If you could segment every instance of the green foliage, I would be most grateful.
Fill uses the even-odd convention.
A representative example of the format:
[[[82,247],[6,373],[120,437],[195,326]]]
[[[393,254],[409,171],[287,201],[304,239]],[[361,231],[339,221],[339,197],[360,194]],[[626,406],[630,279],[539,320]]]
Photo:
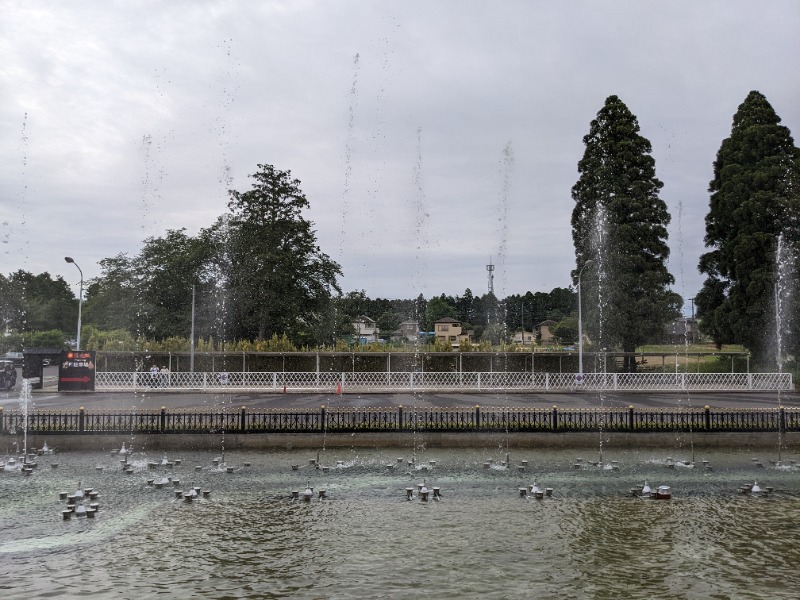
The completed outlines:
[[[436,321],[448,317],[457,320],[455,307],[447,301],[447,298],[443,296],[433,298],[427,302],[426,312],[424,321],[426,330],[432,331]]]
[[[212,249],[203,239],[189,236],[182,230],[168,230],[164,238],[148,238],[136,260],[142,283],[141,296],[145,301],[147,321],[141,324],[140,332],[161,339],[178,336],[189,337],[191,323],[192,285],[202,283],[202,275],[204,267],[210,257]],[[202,292],[209,286],[201,286],[201,295],[205,296]]]
[[[397,312],[387,311],[381,314],[376,320],[376,324],[379,330],[382,339],[388,339],[392,332],[397,331],[400,327],[400,325],[405,319],[403,315]]]
[[[372,302],[367,296],[363,289],[358,291],[352,291],[339,297],[336,302],[337,306],[341,313],[352,319],[365,315],[369,316]]]
[[[82,342],[82,347],[88,350],[105,351],[134,351],[140,349],[139,345],[130,332],[124,329],[101,330],[91,326],[83,327],[82,336],[85,342]]]
[[[532,331],[543,321],[548,320],[559,321],[577,310],[577,293],[569,288],[555,288],[548,293],[542,292],[531,293],[530,291],[523,295],[511,295],[502,302],[506,317],[505,321],[509,330],[516,331],[522,328],[526,331]]]
[[[36,275],[26,271],[18,270],[7,278],[0,274],[0,317],[3,327],[18,332],[56,330],[68,331],[77,328],[78,301],[65,280],[60,275],[54,279],[46,272]]]
[[[277,333],[265,340],[240,340],[227,343],[224,348],[226,351],[235,352],[294,352],[299,349],[295,346],[285,333],[279,336]],[[221,346],[218,345],[217,349],[220,350]]]
[[[576,317],[566,317],[558,322],[556,326],[553,329],[553,333],[560,344],[565,345],[576,344],[578,341],[578,322]]]
[[[39,331],[31,332],[25,337],[25,348],[59,348],[66,349],[68,336],[64,331],[56,330]]]
[[[383,343],[377,342],[371,342],[366,344],[357,346],[356,349],[359,352],[373,353],[376,352],[387,352],[392,348]]]
[[[17,332],[12,332],[7,335],[0,335],[0,353],[5,353],[11,351],[22,351],[24,347],[24,334]]]
[[[13,282],[12,279],[0,274],[0,327],[2,331],[17,330],[21,330],[24,319],[22,308],[22,299],[20,287]]]
[[[335,276],[342,274],[339,265],[322,252],[316,244],[316,234],[301,213],[310,206],[300,188],[300,181],[291,178],[291,172],[277,170],[271,165],[258,165],[259,171],[252,175],[253,188],[246,192],[231,191],[228,205],[232,215],[230,221],[229,250],[231,258],[228,282],[233,304],[232,338],[265,340],[277,333],[286,333],[297,340],[301,331],[310,332],[309,322],[318,319],[333,290],[340,291]]]
[[[257,340],[255,343],[255,350],[261,352],[295,352],[299,349],[295,345],[289,338],[286,333],[279,335],[274,332],[268,340]]]
[[[126,329],[130,331],[141,330],[140,323],[136,318],[141,312],[137,298],[141,297],[138,278],[132,260],[122,253],[115,257],[103,259],[99,262],[103,276],[89,282],[83,309],[83,322],[96,326],[100,330]]]
[[[476,345],[468,340],[463,338],[459,343],[458,352],[470,352],[475,351]]]
[[[705,244],[710,250],[701,256],[699,270],[708,277],[696,299],[700,329],[718,344],[741,343],[751,351],[756,364],[774,363],[774,341],[764,332],[775,331],[774,308],[775,257],[778,237],[782,234],[785,244],[797,254],[800,246],[800,154],[789,132],[764,96],[753,90],[738,108],[734,118],[730,137],[722,142],[714,164],[714,178],[709,184],[710,202],[706,220]],[[796,318],[794,331],[785,338],[795,341],[793,351],[797,350],[798,331]]]
[[[484,328],[481,338],[482,342],[487,342],[493,346],[495,346],[505,342],[507,333],[506,327],[500,323],[492,323]]]
[[[105,330],[126,329],[135,335],[160,340],[176,336],[188,337],[191,329],[192,285],[201,301],[196,303],[196,317],[201,335],[211,333],[213,318],[213,302],[208,302],[216,285],[210,276],[209,267],[215,250],[207,235],[191,237],[182,230],[170,230],[161,238],[152,237],[145,240],[141,252],[132,259],[123,254],[100,261],[103,275],[89,283],[85,306],[85,321]]]
[[[165,236],[148,238],[137,256],[129,257],[123,254],[101,261],[103,275],[89,284],[84,321],[103,330],[127,329],[135,338],[146,338],[148,342],[163,341],[165,347],[177,344],[176,338],[189,338],[192,322],[192,289],[195,293],[195,336],[217,339],[222,346],[232,340],[268,340],[275,334],[288,336],[294,345],[316,346],[334,343],[336,332],[348,322],[343,314],[338,315],[330,293],[338,290],[336,276],[341,274],[340,267],[318,248],[314,231],[301,214],[309,205],[296,180],[269,165],[259,165],[252,190],[243,193],[230,191],[229,213],[196,236],[188,236],[184,230],[168,230]]]
[[[65,332],[58,330],[50,330],[46,331],[37,331],[13,332],[7,335],[0,336],[0,353],[12,351],[22,351],[32,348],[67,348],[66,344],[68,336]]]
[[[650,142],[640,135],[637,119],[617,96],[610,96],[591,124],[589,133],[584,137],[585,152],[578,164],[580,178],[571,190],[575,205],[572,216],[572,230],[577,269],[573,274],[577,280],[578,272],[591,260],[595,264],[583,271],[582,282],[585,322],[591,339],[599,341],[600,347],[618,347],[627,352],[639,345],[662,335],[665,324],[678,315],[681,299],[667,288],[675,281],[665,266],[669,254],[667,226],[670,220],[666,205],[657,195],[663,184],[655,177],[655,165]],[[635,363],[629,363],[628,370],[635,370]]]
[[[432,346],[432,352],[452,352],[453,348],[451,344],[444,340],[435,339]]]

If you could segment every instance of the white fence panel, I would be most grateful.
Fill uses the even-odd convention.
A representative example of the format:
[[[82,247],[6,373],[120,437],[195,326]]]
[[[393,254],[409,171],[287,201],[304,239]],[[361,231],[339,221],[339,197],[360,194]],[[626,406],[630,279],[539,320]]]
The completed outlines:
[[[136,372],[96,372],[95,389],[101,391],[183,390],[221,391],[328,392],[434,391],[478,392],[482,391],[553,392],[646,391],[659,392],[682,391],[793,391],[792,374],[783,373],[585,373],[581,379],[574,373],[486,372],[202,372],[189,373],[183,372],[153,374]]]

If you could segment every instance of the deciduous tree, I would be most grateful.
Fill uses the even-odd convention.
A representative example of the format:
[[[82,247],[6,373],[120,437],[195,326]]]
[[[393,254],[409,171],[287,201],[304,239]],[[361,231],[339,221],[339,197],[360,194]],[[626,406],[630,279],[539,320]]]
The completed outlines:
[[[341,273],[340,266],[319,249],[312,225],[302,214],[310,205],[300,187],[300,181],[292,178],[290,171],[281,171],[270,165],[258,165],[258,171],[252,175],[252,189],[245,192],[230,190],[230,237],[231,271],[228,279],[233,307],[233,324],[236,337],[266,339],[277,333],[285,333],[296,342],[311,342],[316,320],[321,318],[329,303],[333,290],[340,292],[336,278]]]

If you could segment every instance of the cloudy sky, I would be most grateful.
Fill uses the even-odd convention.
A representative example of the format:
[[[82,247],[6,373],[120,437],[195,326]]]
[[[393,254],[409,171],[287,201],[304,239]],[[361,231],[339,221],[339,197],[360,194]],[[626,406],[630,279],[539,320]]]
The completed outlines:
[[[227,189],[247,190],[257,163],[270,163],[301,180],[321,249],[343,265],[343,290],[365,290],[370,297],[402,298],[486,291],[489,259],[495,266],[494,290],[500,296],[569,286],[574,260],[570,222],[573,187],[590,122],[610,94],[617,94],[638,118],[642,134],[651,141],[662,193],[672,215],[670,269],[676,279],[675,291],[689,299],[703,283],[695,267],[701,253],[713,161],[737,108],[751,89],[762,91],[797,139],[800,134],[800,2],[793,0],[619,1],[441,1],[307,0],[246,2],[201,0],[145,1],[0,1],[0,253],[0,273],[20,269],[62,275],[77,290],[78,272],[62,258],[72,255],[88,279],[100,275],[99,259],[137,252],[143,239],[183,227],[193,235],[226,211]]]

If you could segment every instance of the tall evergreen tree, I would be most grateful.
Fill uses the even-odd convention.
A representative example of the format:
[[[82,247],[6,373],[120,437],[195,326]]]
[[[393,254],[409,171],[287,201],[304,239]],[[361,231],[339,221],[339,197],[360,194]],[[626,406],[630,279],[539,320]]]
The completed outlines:
[[[456,298],[456,304],[455,304],[458,314],[457,318],[463,322],[473,324],[475,320],[475,315],[474,304],[475,300],[472,292],[470,288],[466,288],[464,294],[461,296]]]
[[[651,143],[641,135],[637,119],[617,96],[611,95],[591,123],[589,133],[583,139],[586,149],[578,165],[579,179],[572,189],[572,196],[576,203],[572,215],[573,240],[576,253],[576,280],[581,269],[586,333],[602,348],[620,347],[624,352],[633,352],[636,347],[661,335],[667,322],[677,316],[682,299],[668,288],[675,281],[665,265],[669,254],[667,228],[670,218],[665,202],[658,195],[663,183],[656,178]],[[635,360],[626,360],[625,370],[635,371]],[[595,263],[584,269],[589,260]]]
[[[734,115],[731,136],[722,142],[714,164],[714,178],[709,184],[710,204],[706,220],[705,245],[711,249],[700,257],[699,271],[708,276],[696,300],[701,331],[711,336],[717,344],[741,343],[752,352],[755,363],[767,366],[776,355],[769,349],[773,341],[774,324],[775,254],[779,235],[783,234],[784,242],[796,251],[800,245],[800,152],[795,146],[790,133],[765,97],[757,91],[751,91]]]
[[[311,223],[301,214],[310,206],[300,187],[300,181],[291,177],[291,172],[277,170],[271,165],[258,165],[258,171],[252,175],[253,188],[245,192],[231,191],[229,205],[232,215],[230,221],[230,239],[231,271],[229,278],[233,306],[236,337],[262,340],[285,332],[294,342],[315,343],[316,320],[321,319],[329,304],[333,290],[340,291],[335,277],[341,274],[340,266],[319,249]]]

